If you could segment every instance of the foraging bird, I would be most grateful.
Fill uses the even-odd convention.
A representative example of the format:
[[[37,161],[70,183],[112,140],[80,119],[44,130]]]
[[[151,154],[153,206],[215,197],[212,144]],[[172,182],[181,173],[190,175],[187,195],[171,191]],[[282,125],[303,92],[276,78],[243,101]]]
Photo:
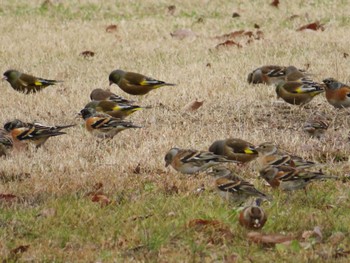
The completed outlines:
[[[326,86],[326,98],[328,102],[336,108],[345,108],[350,107],[350,86],[347,85],[336,80],[332,78],[328,78],[324,80],[323,81]]]
[[[4,75],[3,79],[8,81],[12,87],[14,89],[19,92],[25,93],[27,94],[31,93],[35,93],[38,91],[40,91],[48,86],[53,85],[63,81],[51,80],[36,77],[23,73],[20,72],[16,70],[8,70],[2,75]]]
[[[227,159],[223,156],[214,154],[210,152],[187,149],[171,148],[165,156],[165,167],[171,165],[175,170],[184,174],[192,174],[203,171],[213,166],[223,163],[230,162],[235,162]]]
[[[322,173],[322,171],[317,172],[313,172],[302,169],[298,169],[294,167],[288,166],[276,166],[270,165],[259,171],[260,176],[266,180],[273,188],[279,188],[284,191],[291,191],[300,189],[304,189],[308,184],[315,180],[330,179],[339,179],[333,176],[328,176]]]
[[[208,174],[215,176],[213,177],[219,177],[215,181],[216,188],[221,197],[226,200],[232,202],[238,203],[240,204],[246,201],[252,197],[259,197],[266,200],[270,199],[263,193],[256,189],[253,184],[249,183],[233,173],[232,171],[224,167],[214,167],[212,172]]]
[[[141,107],[136,105],[119,104],[116,102],[108,100],[104,100],[100,101],[92,101],[87,104],[84,108],[91,108],[95,110],[96,112],[100,112],[105,113],[115,118],[118,118],[123,119],[137,111],[140,110],[145,109]]]
[[[303,131],[307,132],[310,136],[316,138],[320,139],[322,135],[326,132],[329,126],[329,124],[325,117],[317,116],[312,118],[311,118],[305,122],[304,126],[303,127]]]
[[[6,156],[8,152],[8,150],[12,149],[13,145],[12,137],[9,135],[7,131],[0,128],[0,157],[2,156]]]
[[[230,138],[228,139],[215,141],[209,148],[209,151],[214,153],[215,154],[222,155],[226,157],[228,159],[237,161],[241,163],[245,163],[250,161],[258,157],[258,153],[255,149],[255,146],[248,142],[241,139],[234,138]]]
[[[168,83],[144,76],[144,75],[138,73],[128,72],[119,69],[111,72],[109,76],[110,85],[114,83],[116,84],[125,92],[132,95],[144,95],[153,90],[159,88],[163,86],[175,86],[175,84]]]
[[[296,81],[298,80],[306,77],[306,74],[301,70],[293,66],[283,67],[285,66],[270,65],[266,65],[256,69],[250,73],[249,72],[248,79],[248,83],[256,84],[261,83],[265,84],[270,85],[278,84],[281,81]]]
[[[66,134],[65,132],[61,132],[61,130],[71,127],[75,126],[75,124],[71,125],[57,126],[49,126],[43,125],[39,123],[29,123],[23,122],[17,119],[8,122],[4,125],[4,129],[10,133],[14,142],[16,143],[21,142],[25,143],[28,142],[32,143],[38,148],[44,144],[50,137]]]
[[[240,225],[248,229],[262,229],[265,224],[267,220],[267,216],[265,212],[261,206],[260,208],[260,200],[256,200],[256,204],[251,205],[247,206],[240,212],[239,217],[239,221]]]
[[[258,151],[259,155],[257,159],[260,169],[262,169],[268,166],[290,166],[299,169],[311,167],[315,165],[315,163],[310,161],[305,160],[299,156],[293,155],[280,151],[274,143],[266,142],[259,145],[256,149]]]
[[[276,90],[277,98],[282,98],[286,102],[290,104],[297,105],[303,105],[311,101],[315,96],[324,92],[323,85],[317,83],[309,80],[302,80],[300,81],[289,81],[287,82],[283,81],[279,82],[276,86]]]
[[[127,104],[129,105],[134,103],[136,101],[129,100],[122,97],[112,92],[107,89],[103,89],[97,88],[99,89],[95,89],[90,93],[90,97],[91,101],[98,101],[109,100],[115,102],[119,104]]]
[[[124,121],[120,119],[112,117],[106,114],[102,113],[96,113],[95,109],[89,108],[85,108],[81,110],[81,114],[85,122],[85,126],[88,131],[94,135],[100,138],[107,138],[112,139],[115,135],[124,130],[132,128],[143,128],[136,125],[131,122]]]

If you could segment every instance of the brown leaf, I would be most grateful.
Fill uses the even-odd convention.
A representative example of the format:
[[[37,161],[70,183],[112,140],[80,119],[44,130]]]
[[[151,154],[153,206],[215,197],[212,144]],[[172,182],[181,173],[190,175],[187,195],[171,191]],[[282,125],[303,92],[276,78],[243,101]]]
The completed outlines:
[[[344,233],[340,232],[336,232],[334,233],[329,237],[328,242],[330,242],[333,246],[337,245],[343,241],[346,237]]]
[[[350,255],[350,250],[345,250],[342,248],[338,248],[333,256],[335,258],[346,257]]]
[[[10,251],[11,255],[21,254],[22,253],[26,252],[29,248],[31,246],[27,245],[23,245],[19,246],[14,249],[13,249]]]
[[[255,23],[254,26],[255,29],[260,29],[260,26],[259,25]]]
[[[85,58],[92,57],[96,54],[92,51],[87,50],[82,52],[79,54]]]
[[[293,237],[280,234],[264,234],[257,232],[251,232],[247,234],[247,238],[251,241],[255,243],[267,245],[274,245],[279,243],[283,243],[294,240],[293,239]]]
[[[232,18],[240,17],[240,14],[236,12],[235,12],[232,14]]]
[[[196,99],[195,101],[191,102],[184,107],[184,111],[188,111],[193,112],[197,110],[203,105],[204,101],[203,99],[203,101],[199,101]]]
[[[346,58],[350,55],[349,54],[344,52],[343,55],[344,58]]]
[[[306,241],[310,239],[311,238],[315,238],[315,239],[319,244],[322,241],[323,237],[322,233],[320,229],[321,228],[317,226],[311,231],[304,231],[302,234],[302,238]]]
[[[17,198],[17,196],[12,194],[0,194],[0,201],[4,201],[9,202],[14,201],[15,198]]]
[[[251,31],[248,31],[244,32],[244,35],[250,37],[250,38],[253,37],[253,32]]]
[[[187,227],[196,231],[197,232],[206,233],[209,238],[208,242],[216,244],[216,243],[220,242],[224,239],[228,240],[232,240],[234,236],[229,227],[223,223],[217,220],[197,219],[191,219],[187,225]]]
[[[214,38],[219,39],[228,39],[235,38],[242,35],[245,31],[246,30],[237,30],[239,31],[235,31],[225,34],[224,34],[220,36],[217,36]]]
[[[224,47],[237,46],[238,48],[242,48],[242,45],[234,41],[230,40],[226,40],[226,41],[215,46],[217,47],[214,48],[218,49],[222,47]]]
[[[258,40],[263,38],[264,37],[264,33],[260,30],[259,29],[256,33],[256,35],[255,39]]]
[[[222,262],[227,263],[234,263],[238,262],[238,254],[230,254],[232,255],[224,256],[224,261]]]
[[[107,33],[111,33],[117,31],[118,26],[114,24],[110,24],[112,25],[108,25],[105,30],[106,30]]]
[[[305,25],[297,29],[297,31],[310,30],[315,30],[313,31],[319,30],[324,31],[325,29],[323,24],[319,24],[321,23],[318,21],[316,21],[316,22]]]
[[[192,37],[196,37],[196,32],[195,34],[192,30],[188,29],[179,29],[169,34],[174,38],[176,38],[182,40],[186,38]]]
[[[9,256],[7,258],[3,259],[2,263],[18,262],[19,260],[20,255],[28,250],[30,246],[28,245],[21,245],[11,250]]]
[[[91,201],[94,202],[98,202],[102,205],[100,206],[106,206],[110,204],[111,204],[111,200],[106,196],[101,194],[96,194],[92,196]]]
[[[174,15],[174,14],[176,10],[176,6],[175,5],[172,5],[168,6],[167,10],[168,8],[168,14],[170,15]]]
[[[279,0],[273,0],[270,4],[270,5],[275,7],[278,8],[279,2]]]

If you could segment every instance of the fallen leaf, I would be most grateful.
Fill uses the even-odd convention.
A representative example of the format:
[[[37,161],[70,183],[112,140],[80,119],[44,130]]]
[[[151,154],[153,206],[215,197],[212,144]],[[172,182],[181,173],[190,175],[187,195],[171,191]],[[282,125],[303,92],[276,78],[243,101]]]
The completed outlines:
[[[259,29],[256,33],[256,35],[255,39],[257,39],[258,40],[263,38],[264,37],[264,33],[260,30]]]
[[[0,201],[4,201],[8,202],[13,201],[16,197],[17,199],[17,196],[12,194],[0,194]]]
[[[13,255],[20,254],[26,252],[29,248],[31,246],[27,245],[23,245],[16,247],[17,248],[11,250],[10,253]]]
[[[332,256],[335,258],[346,257],[350,255],[350,250],[345,250],[342,248],[337,248],[335,254]]]
[[[336,232],[334,233],[329,237],[328,242],[330,242],[333,246],[337,245],[342,242],[345,238],[346,237],[344,233],[340,232]]]
[[[176,10],[176,6],[175,5],[172,5],[168,6],[167,10],[168,8],[168,14],[170,15],[174,15],[174,14]]]
[[[237,30],[239,31],[234,31],[229,33],[214,37],[217,39],[223,39],[221,40],[235,38],[242,35],[245,31],[246,30]]]
[[[343,55],[344,58],[346,58],[350,55],[349,54],[344,52]]]
[[[242,48],[242,45],[234,41],[230,40],[226,40],[226,41],[217,45],[216,46],[215,48],[217,49],[223,47],[237,46],[238,48]]]
[[[197,110],[203,105],[204,101],[203,99],[203,101],[199,101],[196,99],[195,101],[191,102],[184,107],[184,111],[188,111],[193,112]]]
[[[30,246],[28,245],[21,245],[11,250],[9,256],[6,258],[2,260],[2,263],[19,262],[19,259],[20,255],[28,250]]]
[[[82,52],[79,54],[85,58],[92,57],[96,54],[92,51],[87,50]]]
[[[97,202],[101,203],[101,206],[106,206],[110,204],[111,204],[111,200],[106,196],[101,194],[96,194],[92,196],[91,201],[93,202]]]
[[[238,262],[238,254],[230,254],[232,255],[224,256],[224,261],[222,262],[227,263],[233,263]]]
[[[323,24],[319,24],[321,23],[318,21],[316,21],[316,22],[305,25],[297,29],[297,31],[310,30],[315,30],[313,31],[319,30],[324,31],[325,29]]]
[[[274,245],[280,243],[284,243],[289,242],[293,240],[293,237],[280,234],[264,234],[257,232],[250,232],[247,234],[247,238],[251,241],[255,243],[267,245]]]
[[[279,0],[272,0],[274,1],[270,3],[270,5],[275,7],[278,8],[279,2]]]
[[[235,12],[232,14],[232,18],[240,17],[240,14],[236,12]]]
[[[255,23],[254,26],[255,29],[260,29],[260,26],[259,25]]]
[[[169,34],[174,38],[176,38],[182,40],[186,38],[192,37],[196,37],[196,32],[195,34],[192,30],[188,29],[179,29]]]
[[[46,218],[55,216],[57,211],[56,210],[55,208],[46,208],[42,210],[37,216],[38,217],[44,217]]]
[[[108,25],[105,30],[106,30],[107,33],[111,33],[117,31],[118,26],[114,24],[110,24],[112,25]]]
[[[306,241],[310,239],[310,238],[314,238],[317,243],[320,243],[322,241],[323,237],[322,233],[320,229],[321,228],[317,226],[311,231],[304,231],[302,234],[302,238]]]

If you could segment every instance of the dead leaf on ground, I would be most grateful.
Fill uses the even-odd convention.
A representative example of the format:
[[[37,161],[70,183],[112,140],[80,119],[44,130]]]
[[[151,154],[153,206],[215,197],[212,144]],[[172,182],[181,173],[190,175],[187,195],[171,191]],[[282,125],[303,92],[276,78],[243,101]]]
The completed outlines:
[[[233,31],[229,33],[214,37],[214,38],[219,39],[223,39],[221,40],[228,39],[236,38],[242,35],[245,31],[246,30],[239,30],[237,31]]]
[[[168,13],[170,15],[174,15],[174,14],[176,10],[176,6],[175,5],[171,5],[167,7]]]
[[[203,105],[204,101],[203,99],[203,101],[199,101],[196,99],[195,101],[191,102],[184,107],[183,110],[186,111],[193,112],[197,110]]]
[[[92,57],[96,54],[92,51],[87,50],[82,52],[79,54],[85,58]]]
[[[240,17],[240,14],[236,12],[235,12],[232,14],[232,18]]]
[[[317,226],[311,231],[304,231],[302,234],[302,238],[306,241],[310,239],[311,238],[315,238],[316,242],[319,243],[322,241],[323,237],[321,230],[319,226]]]
[[[111,200],[106,196],[102,194],[96,194],[92,196],[91,201],[93,202],[97,202],[101,204],[101,206],[106,206],[110,204],[111,204]]]
[[[13,201],[17,198],[17,196],[12,194],[2,194],[1,192],[0,197],[0,201],[12,202]]]
[[[346,237],[344,233],[340,232],[336,232],[334,233],[329,237],[328,242],[329,242],[333,245],[337,245],[342,242],[345,238]]]
[[[279,4],[279,0],[273,0],[270,4],[270,5],[275,7],[278,8]]]
[[[248,240],[249,240],[255,243],[266,245],[272,245],[284,243],[287,243],[293,240],[294,239],[293,237],[280,234],[264,234],[257,232],[249,232],[247,235]]]
[[[242,45],[234,41],[230,40],[226,40],[226,41],[215,46],[216,49],[223,48],[221,47],[226,47],[237,46],[238,48],[242,48]]]
[[[20,255],[25,252],[29,249],[30,245],[21,245],[11,250],[9,256],[2,261],[2,263],[18,262],[19,260]]]
[[[57,212],[55,208],[46,208],[42,210],[37,216],[38,217],[44,217],[46,218],[55,216]]]
[[[343,248],[340,248],[336,249],[336,251],[333,256],[335,258],[348,257],[350,254],[350,250],[344,250]]]
[[[320,24],[320,22],[318,21],[311,23],[303,26],[297,29],[297,31],[312,30],[316,31],[319,30],[323,31],[325,30],[324,25],[325,24]]]
[[[114,24],[110,24],[112,25],[108,25],[105,30],[106,30],[107,33],[111,33],[117,31],[118,26]]]
[[[233,263],[238,262],[239,256],[238,258],[238,254],[230,254],[232,255],[224,256],[224,261],[222,262],[227,263]]]
[[[179,29],[169,34],[174,38],[182,40],[186,38],[195,37],[197,36],[192,30],[188,29]]]

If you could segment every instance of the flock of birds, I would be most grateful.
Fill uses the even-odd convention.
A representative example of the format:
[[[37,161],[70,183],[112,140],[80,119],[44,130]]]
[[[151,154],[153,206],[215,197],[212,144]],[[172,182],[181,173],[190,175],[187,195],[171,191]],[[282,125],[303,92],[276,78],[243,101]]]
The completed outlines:
[[[321,170],[315,172],[311,168],[317,164],[281,150],[272,143],[266,142],[256,146],[239,138],[229,138],[224,140],[217,140],[210,146],[208,151],[199,151],[190,149],[172,148],[165,154],[165,166],[171,166],[177,171],[184,174],[193,174],[205,171],[211,168],[210,174],[215,177],[216,188],[222,197],[237,205],[245,204],[244,209],[240,212],[239,221],[241,225],[249,228],[258,229],[263,227],[267,219],[266,214],[260,204],[264,200],[272,200],[269,196],[257,189],[254,185],[240,177],[233,171],[221,164],[228,163],[235,163],[241,166],[256,159],[260,176],[265,179],[272,188],[278,188],[284,191],[292,191],[305,188],[311,181],[338,178],[334,176],[325,175]],[[332,78],[325,79],[322,84],[311,80],[308,73],[293,66],[284,66],[266,65],[256,69],[248,75],[248,82],[252,84],[259,84],[276,85],[276,94],[287,103],[295,105],[304,105],[312,100],[316,96],[324,92],[328,102],[336,108],[343,108],[350,107],[350,87]],[[125,98],[103,89],[94,89],[90,95],[91,101],[82,109],[80,113],[85,122],[86,129],[94,135],[103,139],[111,139],[120,132],[127,129],[142,127],[124,119],[135,112],[144,108]],[[7,156],[11,149],[22,149],[27,147],[28,143],[34,144],[37,148],[41,146],[51,137],[66,134],[62,130],[75,125],[47,126],[36,122],[30,123],[16,119],[6,123],[0,131],[0,156]],[[119,69],[111,72],[109,76],[110,85],[115,83],[125,92],[131,95],[144,95],[155,89],[165,86],[175,86],[173,84],[151,78],[138,73],[128,72]],[[47,87],[61,82],[32,76],[15,70],[8,70],[3,75],[14,90],[24,93],[35,93]],[[320,138],[329,126],[326,119],[318,116],[305,124],[304,130],[312,136]]]

